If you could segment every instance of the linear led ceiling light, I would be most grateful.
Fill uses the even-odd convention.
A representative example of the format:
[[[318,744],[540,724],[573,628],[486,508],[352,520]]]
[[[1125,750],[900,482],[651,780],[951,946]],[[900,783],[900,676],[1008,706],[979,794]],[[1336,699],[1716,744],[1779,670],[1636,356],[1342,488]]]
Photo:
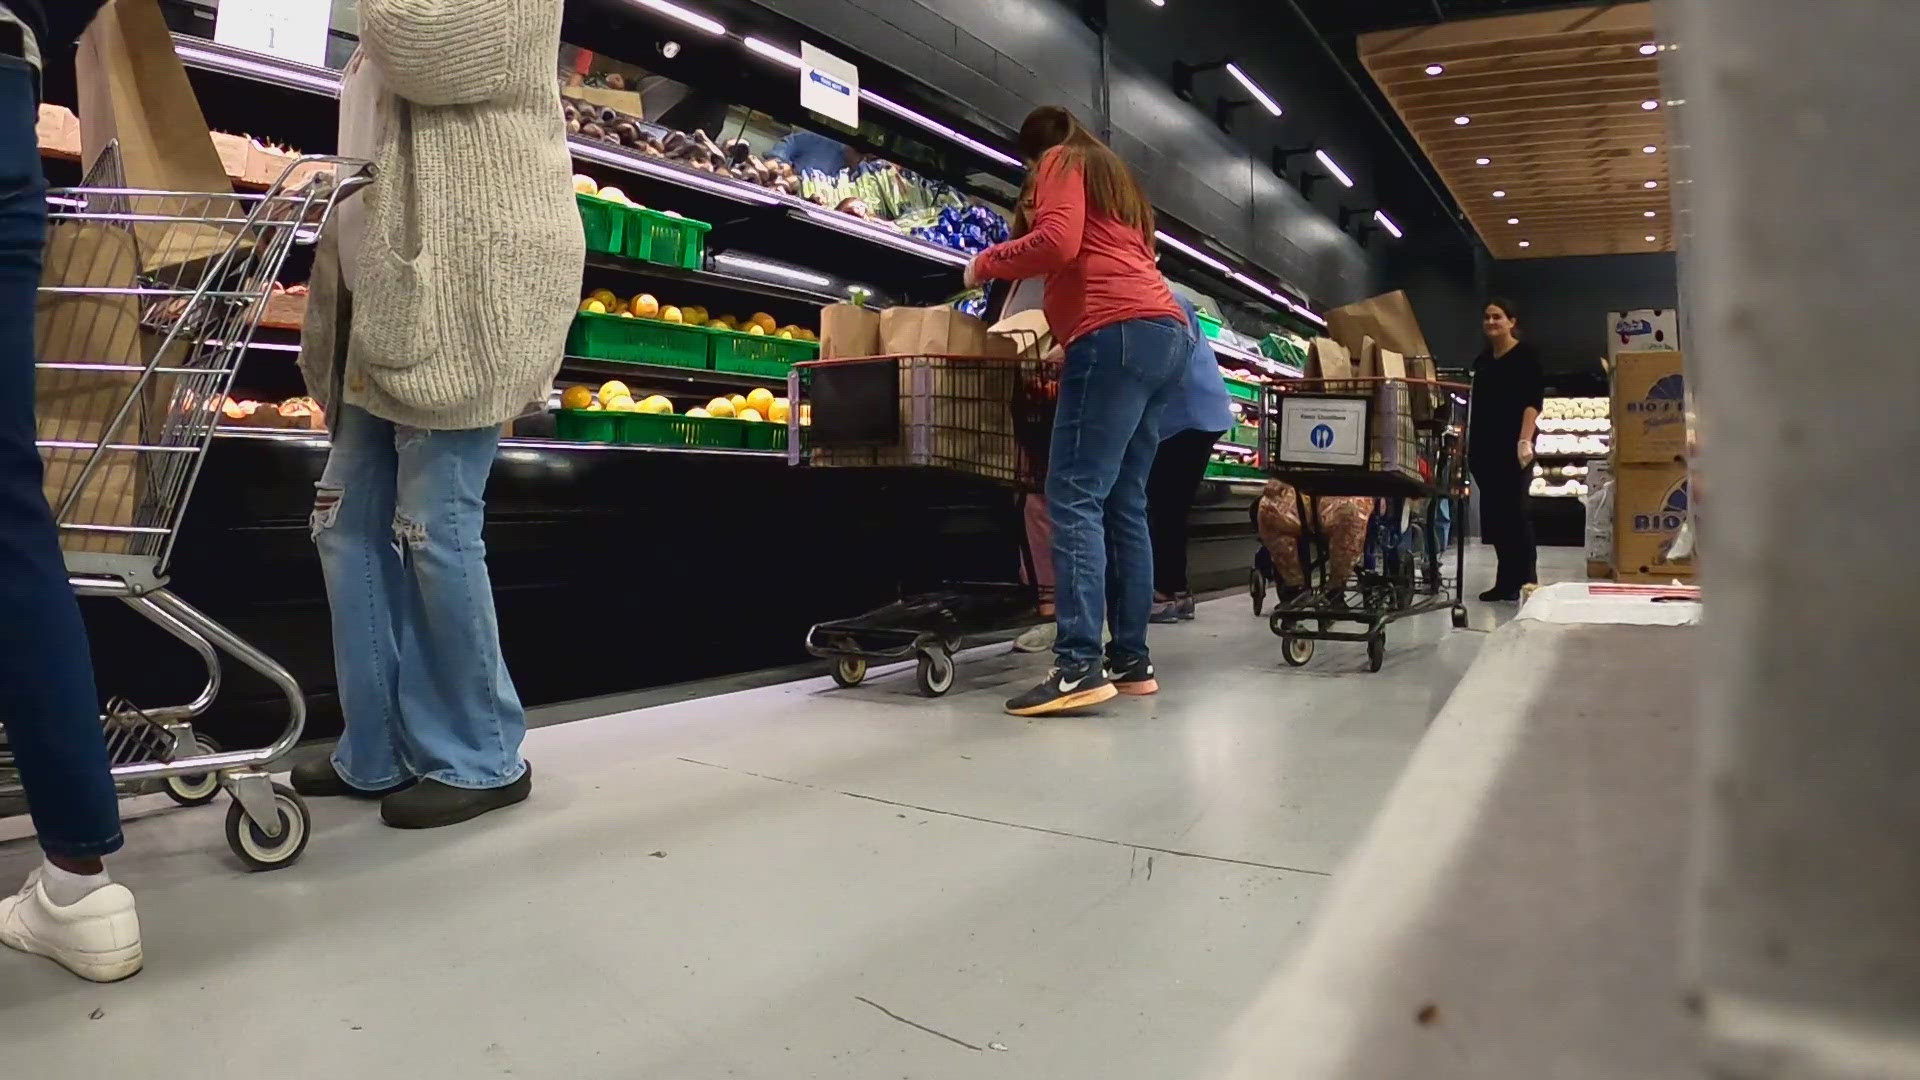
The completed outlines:
[[[802,69],[803,63],[800,57],[779,47],[755,37],[749,36],[744,39],[744,44],[748,50],[797,70]]]
[[[1282,116],[1282,108],[1235,63],[1230,62],[1225,65],[1227,71],[1274,117]]]
[[[1156,231],[1155,237],[1158,241],[1183,253],[1206,266],[1222,274],[1232,274],[1231,269],[1219,260],[1163,231]]]
[[[726,27],[717,21],[667,0],[632,0],[635,4],[655,11],[712,35],[718,36],[727,34]]]
[[[832,285],[832,279],[822,275],[729,253],[723,253],[715,256],[715,262],[756,272],[780,277],[823,288]]]
[[[1391,235],[1397,239],[1404,238],[1404,231],[1382,211],[1376,210],[1373,215],[1375,220]]]
[[[927,116],[862,87],[860,92],[863,100],[967,147],[993,160],[1013,168],[1023,168],[1023,163],[1018,159],[955,130]]]
[[[1345,187],[1350,189],[1355,186],[1354,182],[1344,170],[1323,150],[1315,150],[1314,153],[1317,160],[1328,170],[1331,175]]]

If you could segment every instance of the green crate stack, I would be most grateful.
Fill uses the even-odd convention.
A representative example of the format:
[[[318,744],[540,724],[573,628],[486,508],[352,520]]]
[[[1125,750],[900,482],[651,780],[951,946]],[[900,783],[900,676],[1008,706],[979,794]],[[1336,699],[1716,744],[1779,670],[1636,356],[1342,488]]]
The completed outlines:
[[[1232,444],[1250,447],[1258,447],[1260,427],[1237,423],[1224,434],[1224,440]]]
[[[575,442],[616,443],[621,441],[619,418],[622,414],[597,410],[575,409],[561,409],[556,414],[556,435],[559,440]]]
[[[789,430],[786,422],[753,422],[733,421],[745,430],[745,447],[749,449],[785,451],[787,447]]]
[[[576,193],[576,200],[582,221],[588,251],[616,255],[622,254],[629,211],[626,206],[592,196]]]
[[[710,365],[709,330],[655,320],[578,312],[571,327],[567,344],[567,354],[579,357],[624,362],[653,364],[706,370]]]
[[[1225,383],[1228,393],[1231,398],[1250,403],[1259,404],[1262,394],[1262,388],[1257,384],[1249,383],[1226,377]]]
[[[688,270],[702,269],[704,265],[706,235],[713,229],[710,224],[646,209],[632,208],[628,213],[625,236],[621,253],[630,258]]]
[[[1262,479],[1265,474],[1258,466],[1222,461],[1212,461],[1207,464],[1205,475],[1210,478],[1221,479]]]
[[[1196,310],[1203,332],[1208,339],[1219,339],[1224,328],[1223,323],[1204,312]]]
[[[620,422],[620,442],[627,444],[739,449],[746,445],[747,434],[740,429],[749,426],[732,420],[716,418],[689,417],[681,415],[622,412],[617,414]]]
[[[712,350],[712,368],[717,371],[784,379],[791,364],[817,359],[819,347],[816,343],[767,335],[757,335],[714,328],[711,332]]]

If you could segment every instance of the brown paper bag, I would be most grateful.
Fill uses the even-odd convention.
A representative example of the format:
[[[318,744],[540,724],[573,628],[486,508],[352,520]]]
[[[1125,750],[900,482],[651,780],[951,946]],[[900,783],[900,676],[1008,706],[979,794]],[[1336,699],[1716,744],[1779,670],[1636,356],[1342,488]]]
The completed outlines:
[[[1053,347],[1055,342],[1044,312],[1029,310],[1008,317],[993,325],[988,333],[997,339],[1002,339],[1010,350],[1007,355],[1037,360],[1044,358]]]
[[[232,186],[156,0],[112,0],[100,12],[79,42],[76,70],[83,162],[90,170],[109,144],[117,141],[122,174],[120,186],[157,191],[231,193]],[[142,268],[149,272],[187,264],[225,250],[238,231],[230,227],[166,222],[136,222]],[[246,206],[233,200],[143,198],[133,209],[138,213],[181,217],[246,217]]]
[[[57,513],[91,457],[91,447],[105,441],[127,443],[142,442],[143,418],[139,410],[109,439],[108,423],[137,384],[145,356],[138,297],[129,295],[42,293],[35,308],[38,361],[124,365],[126,372],[90,370],[36,370],[36,439],[75,442],[85,447],[43,449],[43,493]],[[130,288],[136,284],[137,262],[133,235],[120,227],[93,222],[57,221],[49,230],[43,284],[98,288]],[[133,525],[141,491],[142,455],[131,451],[106,451],[63,520],[63,524]],[[129,550],[130,534],[65,530],[60,538],[67,551],[120,553]]]
[[[1328,311],[1326,316],[1331,336],[1353,351],[1363,337],[1372,337],[1384,347],[1406,355],[1428,356],[1432,355],[1405,292],[1395,291]]]
[[[1379,377],[1386,379],[1405,380],[1409,376],[1407,363],[1403,355],[1390,349],[1377,348],[1376,353]]]
[[[1349,381],[1355,377],[1355,371],[1349,351],[1338,342],[1328,338],[1314,338],[1310,345],[1308,378],[1326,380],[1321,389],[1331,392],[1344,392],[1353,388],[1355,384]]]
[[[880,354],[880,312],[853,304],[833,304],[821,309],[820,352],[821,359],[836,359],[866,357]]]
[[[929,356],[955,355],[962,356],[998,355],[1004,353],[1004,346],[995,346],[990,342],[987,327],[983,321],[946,306],[926,307],[903,307],[889,308],[880,315],[880,350],[886,354]]]

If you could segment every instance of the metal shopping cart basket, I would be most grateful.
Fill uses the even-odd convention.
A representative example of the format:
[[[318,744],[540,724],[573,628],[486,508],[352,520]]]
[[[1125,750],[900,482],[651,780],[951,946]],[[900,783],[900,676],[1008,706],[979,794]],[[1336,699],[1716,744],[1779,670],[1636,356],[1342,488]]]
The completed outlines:
[[[37,304],[37,437],[71,584],[82,596],[115,597],[197,652],[207,669],[204,689],[187,704],[141,709],[115,698],[102,718],[114,780],[124,794],[161,789],[183,806],[205,804],[226,788],[234,796],[225,824],[233,852],[255,870],[282,867],[300,857],[309,836],[309,810],[291,789],[271,782],[266,770],[298,743],[307,710],[300,687],[283,667],[168,589],[167,568],[215,426],[283,263],[294,246],[314,244],[334,207],[373,178],[370,164],[333,157],[300,157],[263,193],[182,193],[129,189],[122,185],[117,151],[109,147],[81,187],[50,192],[46,264]],[[269,679],[285,696],[289,710],[286,728],[265,748],[224,752],[192,727],[220,692],[222,653]],[[0,798],[18,802],[22,790],[10,753],[0,744]]]
[[[908,596],[861,616],[816,624],[806,636],[810,654],[833,661],[832,678],[845,689],[865,680],[870,662],[917,659],[917,687],[928,697],[944,696],[955,683],[954,656],[967,638],[1029,627],[1039,621],[1033,555],[1019,521],[1022,499],[1043,487],[1059,382],[1059,364],[1026,356],[905,355],[816,361],[795,365],[788,379],[791,403],[789,463],[817,468],[936,469],[976,475],[1005,486],[1013,496],[1008,503],[1026,572],[1026,582],[950,582],[933,592]],[[812,419],[803,448],[801,419],[806,411]]]
[[[1383,667],[1388,624],[1446,608],[1456,627],[1464,627],[1464,529],[1452,529],[1452,544],[1444,542],[1443,504],[1450,505],[1451,521],[1462,522],[1466,489],[1466,427],[1471,391],[1458,384],[1401,378],[1295,379],[1270,385],[1261,441],[1269,474],[1294,489],[1309,551],[1306,588],[1294,596],[1281,596],[1268,620],[1288,664],[1299,667],[1311,661],[1316,641],[1365,642],[1371,672]],[[1312,500],[1333,495],[1372,498],[1364,553],[1356,572],[1344,581],[1329,581],[1326,538],[1312,535],[1320,520]]]

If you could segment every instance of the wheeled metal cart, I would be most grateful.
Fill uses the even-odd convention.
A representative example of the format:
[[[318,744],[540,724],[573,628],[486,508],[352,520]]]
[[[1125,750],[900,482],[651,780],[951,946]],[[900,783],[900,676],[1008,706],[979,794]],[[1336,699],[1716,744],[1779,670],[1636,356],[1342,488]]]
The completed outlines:
[[[333,157],[300,157],[263,193],[180,193],[125,188],[114,149],[108,148],[81,187],[50,192],[47,260],[38,299],[37,438],[71,585],[81,596],[117,598],[196,652],[207,670],[204,688],[185,705],[139,708],[115,698],[102,718],[114,781],[124,795],[161,790],[182,805],[204,805],[225,790],[234,796],[224,826],[231,849],[252,869],[274,869],[296,861],[310,837],[308,808],[292,789],[271,782],[267,769],[297,745],[307,708],[300,686],[282,666],[170,591],[168,565],[215,427],[280,270],[293,246],[315,244],[334,207],[373,178],[369,164]],[[193,728],[220,692],[222,654],[259,673],[287,698],[287,726],[264,748],[224,751]],[[0,744],[0,802],[19,804],[23,792],[12,754]]]
[[[870,663],[917,659],[917,685],[926,697],[944,696],[955,683],[954,655],[972,638],[1024,629],[1040,622],[1032,554],[1021,519],[1022,500],[1042,487],[1059,383],[1059,364],[1026,356],[901,355],[816,361],[796,365],[788,378],[792,407],[788,445],[791,464],[819,468],[925,468],[967,473],[990,479],[1008,490],[1008,512],[1017,532],[1026,582],[953,582],[931,592],[906,597],[856,617],[820,623],[809,630],[804,644],[811,655],[832,661],[835,683],[849,689],[865,680]],[[801,428],[803,402],[812,415],[811,427]]]
[[[1281,638],[1283,659],[1294,667],[1309,663],[1320,640],[1365,643],[1369,670],[1379,672],[1385,661],[1387,629],[1393,622],[1447,609],[1456,628],[1467,625],[1463,593],[1466,530],[1454,528],[1448,545],[1441,507],[1451,503],[1451,521],[1462,521],[1467,488],[1465,431],[1470,407],[1469,388],[1453,383],[1397,378],[1299,379],[1271,385],[1263,437],[1268,473],[1291,488],[1300,506],[1305,587],[1291,595],[1279,588],[1268,618],[1271,631]],[[1326,537],[1318,534],[1314,500],[1334,495],[1372,499],[1363,558],[1347,580],[1329,580]],[[1266,598],[1265,575],[1257,564],[1251,582],[1256,615]]]

